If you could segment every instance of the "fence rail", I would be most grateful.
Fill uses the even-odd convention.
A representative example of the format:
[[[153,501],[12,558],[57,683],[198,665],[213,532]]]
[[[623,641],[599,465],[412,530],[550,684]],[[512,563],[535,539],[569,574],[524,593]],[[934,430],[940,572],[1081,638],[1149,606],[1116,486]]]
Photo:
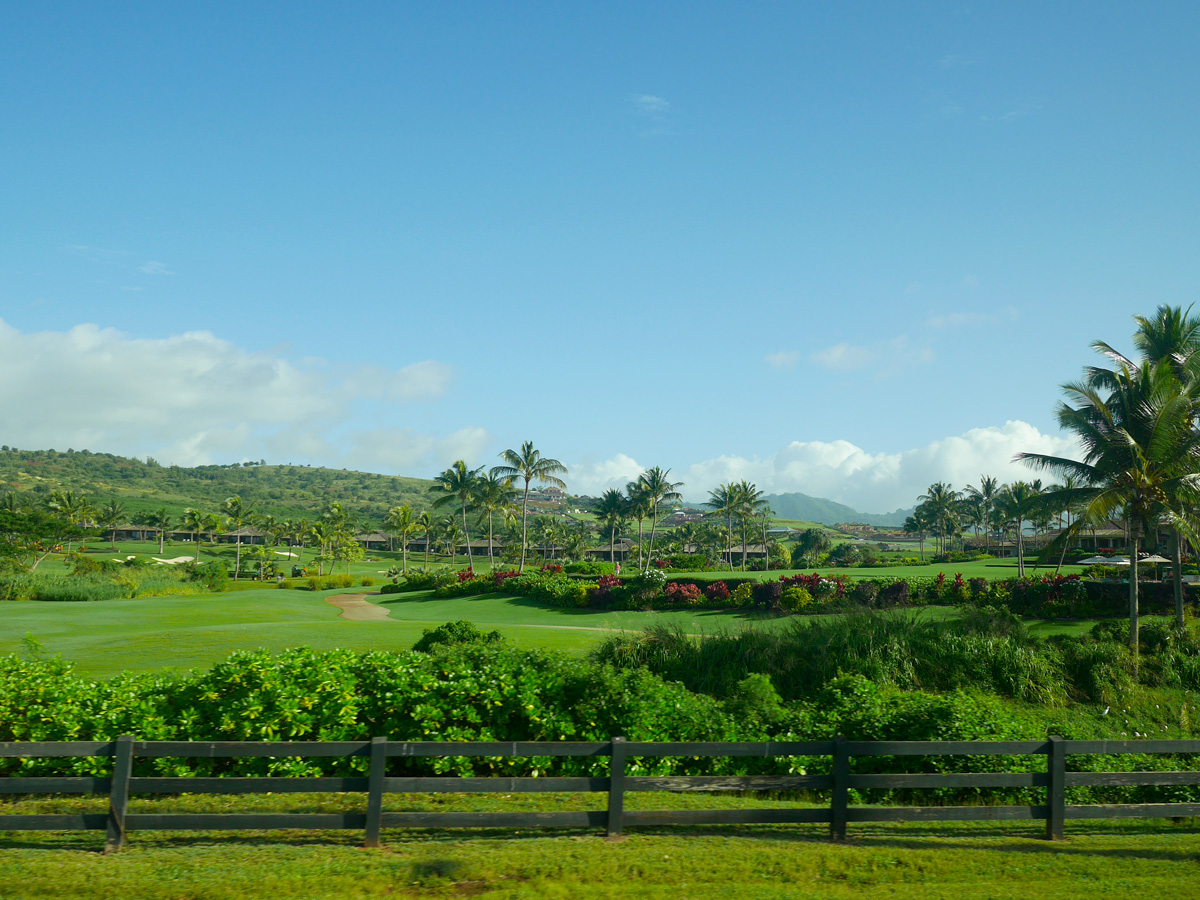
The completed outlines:
[[[362,829],[367,847],[379,847],[382,828],[604,828],[609,836],[620,835],[626,827],[669,825],[827,823],[833,840],[844,839],[849,823],[918,821],[1045,820],[1047,839],[1061,839],[1067,819],[1188,817],[1200,815],[1200,803],[1162,803],[1066,805],[1065,790],[1072,786],[1200,785],[1200,771],[1068,772],[1066,756],[1105,754],[1200,754],[1200,741],[1068,741],[1054,736],[1045,741],[941,742],[824,741],[739,743],[631,742],[617,736],[606,742],[403,742],[380,737],[358,742],[207,742],[139,741],[124,735],[112,741],[0,743],[0,758],[113,758],[112,777],[62,776],[0,777],[0,794],[76,794],[109,796],[108,813],[0,815],[0,831],[49,830],[104,830],[107,850],[120,850],[132,830],[306,829]],[[130,795],[186,793],[256,794],[265,793],[365,792],[367,809],[360,813],[149,814],[128,812]],[[368,758],[367,776],[331,777],[135,777],[132,773],[135,758]],[[609,775],[596,777],[506,777],[387,776],[387,760],[402,757],[476,757],[526,758],[543,757],[608,757]],[[608,794],[606,810],[563,812],[385,812],[382,805],[388,793],[498,793],[574,792]],[[626,773],[629,758],[694,757],[797,757],[830,756],[830,774],[773,776],[631,776]],[[669,810],[625,811],[624,795],[636,792],[797,791],[830,792],[828,808]],[[1045,804],[1025,806],[851,806],[851,789],[941,789],[945,788],[1035,788],[1046,790]],[[937,774],[854,774],[850,761],[866,756],[1044,756],[1045,772],[977,772]]]

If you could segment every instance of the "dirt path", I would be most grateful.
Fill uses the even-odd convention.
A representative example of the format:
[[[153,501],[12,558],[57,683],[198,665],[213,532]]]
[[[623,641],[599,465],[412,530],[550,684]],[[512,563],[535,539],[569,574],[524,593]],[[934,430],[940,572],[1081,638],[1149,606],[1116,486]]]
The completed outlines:
[[[369,603],[364,598],[368,595],[364,593],[327,596],[324,601],[341,609],[340,618],[353,621],[378,621],[388,619],[391,611]]]

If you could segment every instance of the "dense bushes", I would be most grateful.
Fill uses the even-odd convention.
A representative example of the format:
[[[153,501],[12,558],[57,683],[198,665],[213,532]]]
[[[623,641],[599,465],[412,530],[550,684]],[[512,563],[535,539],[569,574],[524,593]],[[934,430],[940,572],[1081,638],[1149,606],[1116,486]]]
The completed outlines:
[[[212,563],[196,567],[139,566],[111,565],[77,567],[76,573],[60,575],[23,573],[0,576],[0,601],[17,600],[83,602],[133,598],[145,596],[171,596],[192,595],[223,590],[228,578],[221,563]]]
[[[735,634],[693,636],[661,625],[639,635],[608,638],[595,653],[596,660],[624,668],[644,667],[669,680],[679,681],[691,689],[720,697],[732,694],[736,685],[751,674],[767,675],[785,700],[807,699],[838,674],[853,674],[900,688],[945,691],[975,689],[1049,706],[1062,706],[1072,700],[1110,703],[1133,687],[1135,666],[1118,630],[1104,625],[1083,638],[1058,637],[1047,643],[1031,637],[1020,620],[1005,610],[971,608],[961,620],[940,620],[909,614],[854,612],[838,617],[794,621],[784,629],[747,629]],[[1139,678],[1144,685],[1200,690],[1200,639],[1194,630],[1181,634],[1170,625],[1147,624]],[[1168,639],[1158,635],[1164,628],[1172,633]]]

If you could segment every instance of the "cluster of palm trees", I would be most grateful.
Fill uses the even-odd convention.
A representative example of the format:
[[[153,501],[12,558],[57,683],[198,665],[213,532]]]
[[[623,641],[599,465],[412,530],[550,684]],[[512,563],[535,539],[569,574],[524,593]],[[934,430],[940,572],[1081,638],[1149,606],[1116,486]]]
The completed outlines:
[[[944,554],[963,546],[965,528],[971,527],[977,538],[982,535],[984,552],[989,552],[992,535],[1001,534],[1011,538],[1015,544],[1019,577],[1024,575],[1025,533],[1031,529],[1035,537],[1053,527],[1064,528],[1076,518],[1071,504],[1064,502],[1063,489],[1074,487],[1076,482],[1069,477],[1064,485],[1043,485],[1041,479],[1001,484],[996,477],[982,476],[979,485],[967,485],[961,492],[945,482],[934,483],[919,499],[919,504],[903,525],[904,530],[918,538],[923,562],[925,540],[929,535],[935,538],[935,552]],[[1058,563],[1060,568],[1067,545],[1062,544]]]
[[[1125,520],[1130,538],[1129,612],[1131,649],[1138,648],[1138,555],[1143,543],[1156,539],[1161,528],[1171,532],[1176,624],[1183,627],[1181,547],[1183,540],[1196,544],[1200,529],[1200,395],[1200,318],[1178,307],[1160,306],[1152,317],[1135,316],[1138,328],[1133,337],[1137,358],[1126,357],[1101,340],[1092,345],[1110,365],[1088,367],[1080,380],[1062,386],[1066,397],[1056,409],[1059,425],[1074,436],[1082,452],[1082,460],[1037,453],[1021,453],[1017,458],[1036,469],[1053,473],[1071,483],[1052,492],[1045,502],[1070,507],[1077,517],[1057,539],[1065,544],[1075,534],[1093,524],[1111,520]]]
[[[659,513],[662,505],[681,501],[679,490],[683,483],[670,481],[670,469],[654,467],[644,471],[636,480],[628,482],[624,490],[609,488],[603,492],[593,510],[602,533],[606,531],[609,537],[610,559],[615,559],[615,542],[617,536],[630,521],[636,521],[638,528],[638,569],[648,572],[653,560]],[[644,547],[644,523],[648,517],[651,522],[649,545]]]
[[[732,546],[733,520],[738,520],[741,526],[742,570],[746,570],[747,548],[747,530],[751,523],[757,523],[761,526],[763,550],[767,551],[767,531],[771,514],[769,504],[764,498],[764,492],[757,489],[756,485],[744,480],[719,485],[711,491],[706,504],[717,514],[725,517],[727,542],[726,555],[732,568]],[[767,563],[769,569],[769,555]]]

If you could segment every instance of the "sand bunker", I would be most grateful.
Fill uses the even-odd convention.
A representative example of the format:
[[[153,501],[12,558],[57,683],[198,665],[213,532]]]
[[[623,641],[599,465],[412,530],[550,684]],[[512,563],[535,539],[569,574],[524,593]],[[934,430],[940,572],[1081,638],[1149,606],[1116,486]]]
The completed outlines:
[[[298,554],[292,552],[286,551],[277,551],[273,551],[275,555],[286,557],[290,557],[294,558],[298,556]]]
[[[367,602],[364,598],[368,595],[360,592],[359,594],[349,594],[326,597],[325,602],[341,609],[340,618],[353,621],[378,621],[388,619],[390,615],[390,611]]]
[[[182,556],[171,559],[152,558],[156,562],[160,564],[174,565],[194,561],[195,558],[191,556]]]

